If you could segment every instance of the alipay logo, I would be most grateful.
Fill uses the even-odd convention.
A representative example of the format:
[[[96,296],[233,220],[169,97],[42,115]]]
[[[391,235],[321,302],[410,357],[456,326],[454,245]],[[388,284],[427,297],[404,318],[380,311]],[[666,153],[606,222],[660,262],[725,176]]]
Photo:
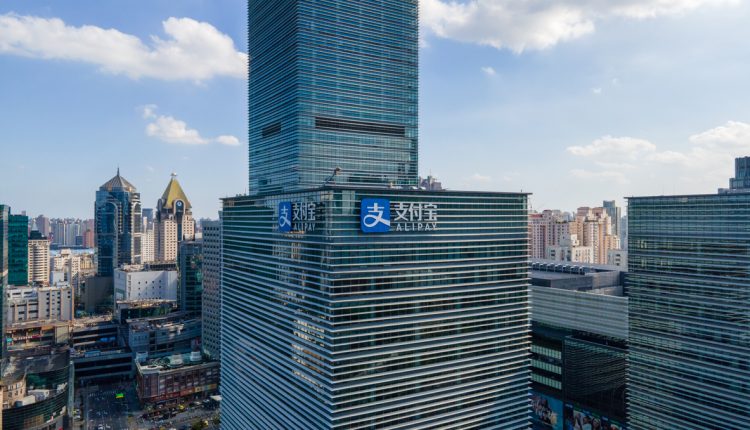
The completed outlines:
[[[367,233],[378,233],[389,232],[391,223],[390,218],[390,201],[386,199],[366,198],[361,200],[361,212],[360,219],[362,232]]]
[[[290,232],[292,227],[292,206],[291,202],[280,202],[278,208],[278,232]]]

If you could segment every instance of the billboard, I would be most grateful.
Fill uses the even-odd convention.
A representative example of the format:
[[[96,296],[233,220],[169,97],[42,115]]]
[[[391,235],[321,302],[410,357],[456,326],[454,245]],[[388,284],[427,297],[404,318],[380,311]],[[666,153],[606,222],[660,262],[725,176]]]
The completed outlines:
[[[564,411],[565,430],[627,430],[626,427],[617,421],[593,412],[572,404],[566,403]]]
[[[532,392],[532,412],[533,424],[532,428],[535,430],[563,430],[563,403],[559,400],[551,396],[535,392]]]

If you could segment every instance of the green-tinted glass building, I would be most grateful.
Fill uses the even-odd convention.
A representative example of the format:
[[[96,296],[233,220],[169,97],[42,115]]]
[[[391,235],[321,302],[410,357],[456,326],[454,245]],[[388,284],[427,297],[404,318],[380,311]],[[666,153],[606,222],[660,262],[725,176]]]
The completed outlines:
[[[393,184],[397,186],[417,186],[418,22],[417,0],[250,0],[248,13],[250,70],[249,81],[249,144],[250,194],[287,191],[318,187],[338,168],[342,169],[335,178],[338,183],[365,184]]]
[[[629,395],[628,417],[633,429],[746,429],[750,420],[750,189],[732,187],[719,194],[643,197],[630,197],[628,205],[629,255],[629,273],[627,280],[630,320]]]
[[[29,218],[25,215],[9,215],[8,234],[8,285],[24,286],[28,284],[28,242],[29,230],[28,232]]]
[[[178,257],[179,287],[179,302],[180,310],[187,312],[193,315],[201,315],[202,309],[203,279],[202,266],[203,258],[202,243],[193,241],[184,241],[179,244]]]

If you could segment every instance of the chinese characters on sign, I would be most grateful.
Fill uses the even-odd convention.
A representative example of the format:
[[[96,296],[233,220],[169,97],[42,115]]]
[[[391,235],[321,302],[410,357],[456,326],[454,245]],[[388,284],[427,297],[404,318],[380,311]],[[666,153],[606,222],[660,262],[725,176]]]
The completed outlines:
[[[438,214],[438,207],[436,203],[422,202],[391,202],[386,199],[366,198],[361,201],[361,230],[365,233],[380,233],[394,230],[400,232],[425,231],[432,231],[437,230]]]
[[[315,230],[317,203],[313,202],[280,202],[278,209],[278,232],[310,232]]]

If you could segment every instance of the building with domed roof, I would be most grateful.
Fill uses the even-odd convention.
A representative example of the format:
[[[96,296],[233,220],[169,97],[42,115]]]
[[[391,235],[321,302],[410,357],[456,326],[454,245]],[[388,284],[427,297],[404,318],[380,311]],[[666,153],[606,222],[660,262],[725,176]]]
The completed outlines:
[[[179,243],[185,240],[193,240],[195,235],[195,224],[192,214],[192,207],[176,177],[174,172],[162,196],[157,203],[154,226],[155,234],[155,261],[176,261]]]
[[[114,177],[102,185],[96,193],[95,209],[96,241],[98,267],[97,272],[98,276],[109,277],[113,276],[115,269],[123,264],[141,264],[142,210],[140,196],[135,186],[122,177],[118,168],[117,173]]]

